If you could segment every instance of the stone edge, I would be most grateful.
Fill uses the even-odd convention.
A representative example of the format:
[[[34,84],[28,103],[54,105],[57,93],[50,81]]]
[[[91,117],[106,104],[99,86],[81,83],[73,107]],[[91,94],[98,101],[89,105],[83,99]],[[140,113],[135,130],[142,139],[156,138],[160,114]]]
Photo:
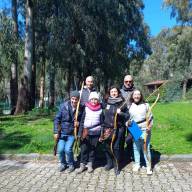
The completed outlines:
[[[5,159],[12,160],[30,160],[47,161],[53,161],[57,159],[56,157],[50,154],[44,154],[32,153],[30,154],[0,154],[0,160],[7,160]],[[155,156],[152,158],[157,159],[160,161],[192,161],[192,154],[176,154],[174,155],[165,155]]]

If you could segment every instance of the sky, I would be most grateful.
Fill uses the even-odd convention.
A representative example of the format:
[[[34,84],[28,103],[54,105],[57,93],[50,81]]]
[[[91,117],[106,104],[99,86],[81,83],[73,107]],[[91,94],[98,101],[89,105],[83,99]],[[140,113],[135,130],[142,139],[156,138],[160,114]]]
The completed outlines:
[[[170,18],[170,14],[171,10],[166,8],[162,8],[163,0],[143,0],[144,4],[145,4],[144,15],[144,21],[149,25],[151,33],[152,36],[156,36],[163,28],[168,28],[172,27],[176,24],[176,20],[174,18]],[[11,0],[0,0],[0,8],[5,7],[9,7],[10,5]]]
[[[144,4],[145,4],[144,15],[144,20],[150,27],[151,34],[152,36],[156,36],[163,28],[170,28],[176,25],[176,19],[174,18],[170,18],[171,9],[163,8],[162,9],[163,0],[143,0]]]

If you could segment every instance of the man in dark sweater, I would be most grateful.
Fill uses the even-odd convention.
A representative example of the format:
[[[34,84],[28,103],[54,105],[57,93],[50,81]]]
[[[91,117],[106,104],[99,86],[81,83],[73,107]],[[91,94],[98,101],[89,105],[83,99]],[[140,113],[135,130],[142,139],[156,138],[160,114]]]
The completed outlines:
[[[82,91],[81,100],[81,105],[84,106],[86,102],[90,101],[89,100],[89,96],[91,92],[95,92],[96,90],[94,87],[94,80],[92,76],[88,76],[85,81],[85,85]]]
[[[78,125],[82,114],[81,109],[80,107],[78,115],[78,120],[76,123],[75,118],[75,114],[77,106],[77,104],[79,100],[79,92],[77,91],[72,91],[70,95],[70,100],[68,100],[61,104],[58,112],[55,117],[54,122],[54,138],[57,139],[58,137],[58,126],[61,126],[61,132],[57,148],[57,152],[59,156],[60,165],[59,168],[59,172],[63,171],[69,166],[68,172],[72,172],[74,169],[74,165],[73,148],[72,150],[75,139],[74,136],[74,128],[75,124]]]
[[[127,102],[127,105],[129,109],[130,101],[130,97],[133,92],[135,89],[133,79],[131,75],[126,75],[124,78],[124,83],[120,91],[121,91],[121,93],[124,98]]]
[[[121,91],[121,93],[124,98],[127,102],[127,107],[129,110],[130,104],[131,106],[130,99],[130,98],[134,90],[135,90],[133,78],[131,75],[126,75],[124,78],[124,83],[120,91]],[[120,155],[124,157],[126,155],[123,155],[124,151],[124,146],[126,140],[127,146],[126,151],[127,151],[129,159],[131,160],[129,161],[133,160],[133,146],[132,139],[130,135],[129,133],[125,140],[125,135],[124,135],[121,146],[121,149],[122,155]]]

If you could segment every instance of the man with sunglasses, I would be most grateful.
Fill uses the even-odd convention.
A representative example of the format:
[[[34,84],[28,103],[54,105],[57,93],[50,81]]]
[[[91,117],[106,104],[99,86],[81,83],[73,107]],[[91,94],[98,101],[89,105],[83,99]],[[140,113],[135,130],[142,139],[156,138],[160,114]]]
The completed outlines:
[[[121,93],[124,98],[127,102],[127,103],[128,109],[130,104],[130,99],[131,95],[135,89],[132,76],[130,75],[126,75],[124,78],[124,83],[120,91],[121,91]]]
[[[129,109],[131,104],[130,102],[130,98],[133,92],[136,88],[134,86],[133,77],[130,75],[126,75],[124,78],[124,83],[120,91],[121,91],[121,93],[124,98],[127,102],[127,108]],[[127,156],[123,154],[124,152],[124,145],[126,141],[127,145],[126,149],[127,155],[130,161],[132,161],[134,159],[133,154],[133,149],[132,138],[130,134],[129,132],[127,136],[125,139],[125,135],[124,133],[124,137],[121,143],[122,158],[123,157]]]

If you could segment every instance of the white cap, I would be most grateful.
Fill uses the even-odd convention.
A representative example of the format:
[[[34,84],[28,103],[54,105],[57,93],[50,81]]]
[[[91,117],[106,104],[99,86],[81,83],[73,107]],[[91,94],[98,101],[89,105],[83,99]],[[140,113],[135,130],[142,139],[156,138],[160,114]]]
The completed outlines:
[[[91,92],[89,96],[89,100],[94,99],[95,99],[99,100],[99,96],[97,92]]]

